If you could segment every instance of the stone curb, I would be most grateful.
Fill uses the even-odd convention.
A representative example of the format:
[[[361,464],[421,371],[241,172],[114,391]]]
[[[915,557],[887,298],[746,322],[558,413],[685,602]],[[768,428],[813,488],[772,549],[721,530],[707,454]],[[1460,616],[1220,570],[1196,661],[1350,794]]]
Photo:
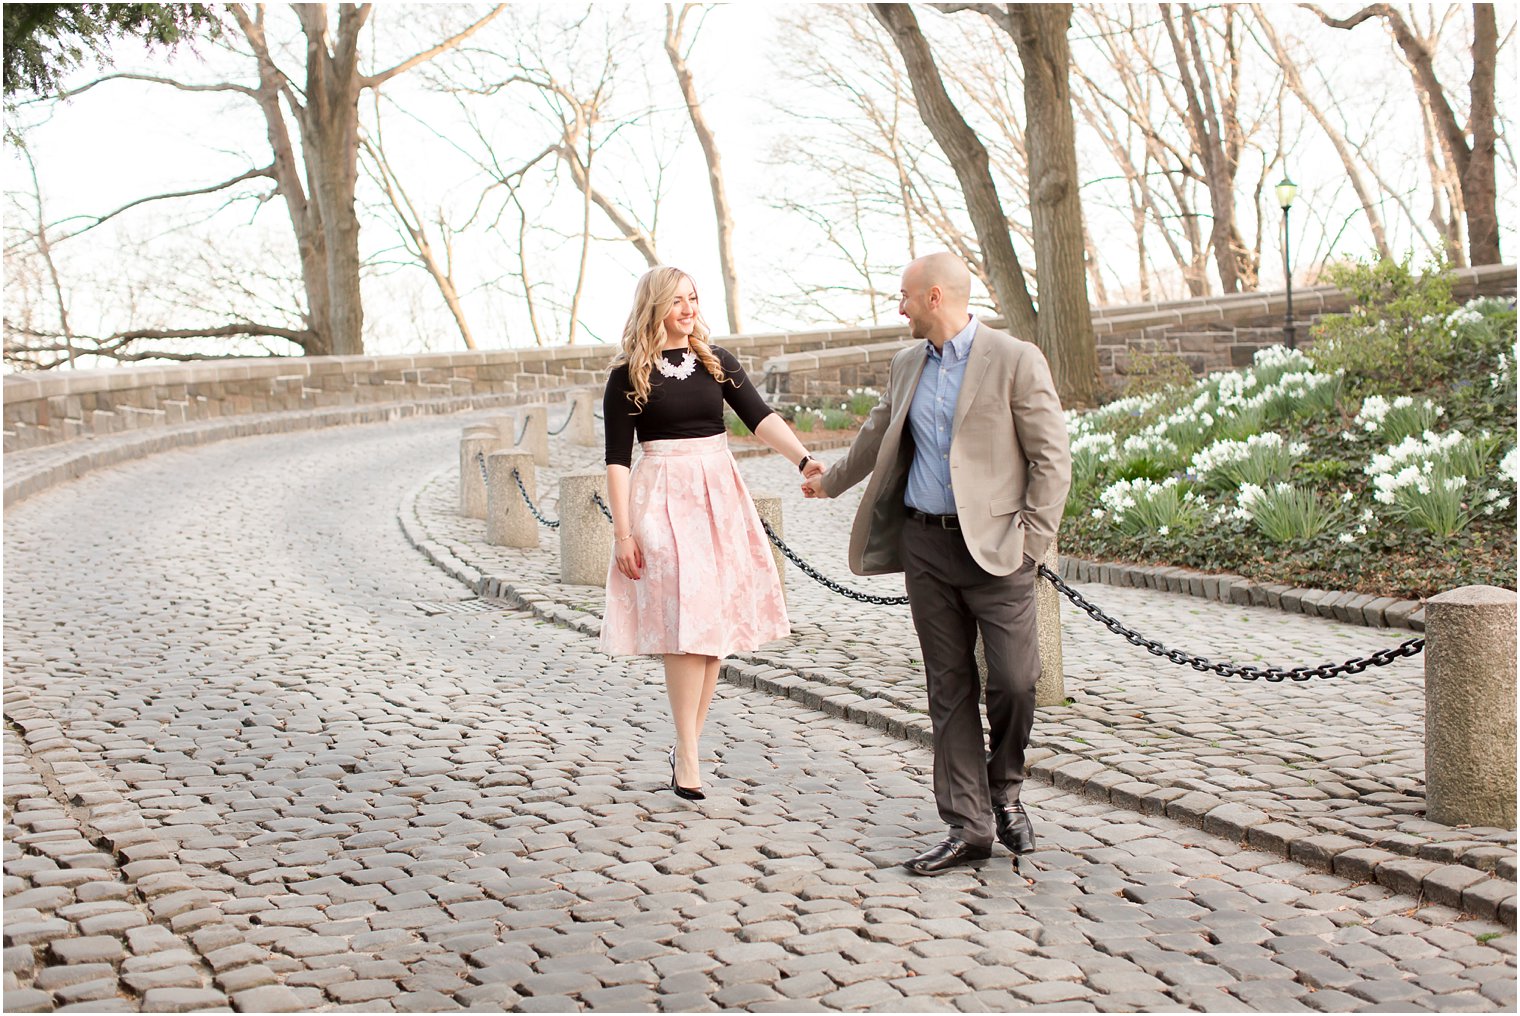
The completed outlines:
[[[1404,600],[1343,591],[1298,588],[1278,583],[1263,583],[1232,574],[1211,573],[1164,565],[1151,566],[1092,561],[1063,555],[1060,572],[1064,580],[1151,589],[1241,605],[1261,606],[1375,628],[1403,628],[1423,633],[1425,626],[1424,601]]]
[[[1260,810],[1204,792],[1143,782],[1100,763],[1044,745],[1036,732],[1026,756],[1032,776],[1063,790],[1148,815],[1158,815],[1354,881],[1371,882],[1516,929],[1516,864],[1513,850],[1480,849],[1464,856],[1439,859],[1420,855],[1421,848],[1441,849],[1411,836],[1366,834],[1367,840],[1327,833],[1290,822],[1276,821]],[[929,718],[878,698],[867,699],[829,682],[823,673],[777,665],[758,654],[739,654],[723,662],[720,676],[732,684],[772,694],[930,748],[933,730]],[[538,617],[597,638],[602,620],[594,614],[562,604],[547,592],[512,577],[487,575],[468,563],[469,546],[444,546],[432,539],[417,517],[416,502],[429,485],[456,466],[445,466],[402,495],[397,516],[405,538],[429,560],[480,596],[501,599]]]
[[[79,448],[57,460],[29,469],[26,462],[27,451],[6,454],[3,505],[9,507],[47,489],[105,467],[175,449],[243,437],[294,432],[343,425],[387,422],[422,415],[448,415],[467,411],[545,401],[548,396],[561,395],[571,388],[563,388],[400,403],[385,403],[312,411],[286,411],[205,421],[147,431],[76,439]],[[57,451],[60,445],[48,445],[35,452]]]

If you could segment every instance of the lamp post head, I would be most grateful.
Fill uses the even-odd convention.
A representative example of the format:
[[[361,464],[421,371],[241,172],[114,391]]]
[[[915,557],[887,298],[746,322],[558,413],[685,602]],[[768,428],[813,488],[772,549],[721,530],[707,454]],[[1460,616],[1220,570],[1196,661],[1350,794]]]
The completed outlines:
[[[1297,194],[1297,185],[1286,176],[1277,184],[1275,189],[1280,207],[1286,211],[1292,204]]]

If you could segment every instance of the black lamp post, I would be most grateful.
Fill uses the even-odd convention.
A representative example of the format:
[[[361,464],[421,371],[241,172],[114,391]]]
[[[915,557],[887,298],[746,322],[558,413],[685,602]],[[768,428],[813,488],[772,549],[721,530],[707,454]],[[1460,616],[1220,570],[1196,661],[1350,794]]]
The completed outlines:
[[[1287,348],[1296,350],[1296,341],[1292,305],[1292,283],[1289,244],[1290,240],[1289,221],[1289,211],[1297,191],[1297,186],[1285,175],[1283,179],[1275,188],[1279,203],[1283,213],[1283,253],[1286,290],[1286,303],[1284,333]]]

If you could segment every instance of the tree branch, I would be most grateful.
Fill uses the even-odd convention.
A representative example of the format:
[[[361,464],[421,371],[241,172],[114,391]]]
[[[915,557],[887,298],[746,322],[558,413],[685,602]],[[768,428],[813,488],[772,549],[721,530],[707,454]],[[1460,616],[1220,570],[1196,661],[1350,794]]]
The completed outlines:
[[[183,82],[160,76],[126,72],[120,72],[107,75],[69,91],[46,97],[46,101],[73,98],[103,83],[114,80],[133,80],[168,85],[179,90],[191,92],[216,91],[231,91],[250,97],[256,97],[256,91],[251,87],[228,82],[200,85]],[[45,101],[42,99],[35,99],[28,102]]]
[[[386,70],[360,78],[360,88],[375,87],[395,76],[436,56],[452,48],[475,33],[506,9],[507,4],[498,4],[489,13],[461,32],[427,50],[417,54]]]
[[[83,227],[59,238],[60,242],[80,235],[137,206],[154,201],[193,196],[220,191],[244,181],[262,177],[275,180],[275,168],[272,164],[262,168],[249,170],[238,176],[217,184],[191,190],[154,195],[137,199],[102,216],[96,217],[94,221]]]

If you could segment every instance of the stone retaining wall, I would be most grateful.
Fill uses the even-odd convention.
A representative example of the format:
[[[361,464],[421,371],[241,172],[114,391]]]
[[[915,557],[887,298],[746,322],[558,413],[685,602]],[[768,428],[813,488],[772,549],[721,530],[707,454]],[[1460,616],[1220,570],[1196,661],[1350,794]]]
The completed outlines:
[[[34,449],[75,439],[229,417],[509,395],[532,397],[547,390],[603,383],[613,347],[598,345],[506,350],[479,350],[416,355],[234,359],[197,364],[7,374],[4,381],[4,452]],[[1093,316],[1104,377],[1121,376],[1135,350],[1177,352],[1197,372],[1247,364],[1255,350],[1279,340],[1284,298],[1282,293],[1251,293],[1220,297],[1099,308]],[[904,324],[867,328],[718,337],[778,401],[839,397],[847,387],[883,385],[891,356],[908,338]],[[1458,296],[1515,294],[1514,265],[1455,271]],[[1318,315],[1346,308],[1345,296],[1327,286],[1294,293],[1301,335]]]
[[[4,380],[4,452],[24,451],[81,438],[178,425],[210,419],[357,407],[394,406],[486,397],[518,396],[514,401],[530,401],[546,391],[604,383],[613,347],[599,345],[506,350],[484,350],[412,355],[234,359],[198,364],[33,372],[7,375]],[[794,352],[879,341],[902,332],[896,328],[779,333],[716,339],[737,354],[747,370],[758,372],[766,360]]]
[[[1249,365],[1257,350],[1282,342],[1287,294],[1255,292],[1190,300],[1105,307],[1093,311],[1100,373],[1104,382],[1120,390],[1136,353],[1169,353],[1177,356],[1197,375]],[[890,360],[909,338],[901,327],[887,340],[848,347],[833,345],[826,349],[783,354],[766,362],[762,387],[773,400],[784,403],[841,403],[848,389],[858,387],[885,388]],[[1516,268],[1510,264],[1453,271],[1453,292],[1460,301],[1481,296],[1515,296]],[[1335,287],[1321,286],[1294,291],[1294,317],[1299,344],[1308,344],[1310,325],[1326,314],[1346,311],[1350,299]]]

